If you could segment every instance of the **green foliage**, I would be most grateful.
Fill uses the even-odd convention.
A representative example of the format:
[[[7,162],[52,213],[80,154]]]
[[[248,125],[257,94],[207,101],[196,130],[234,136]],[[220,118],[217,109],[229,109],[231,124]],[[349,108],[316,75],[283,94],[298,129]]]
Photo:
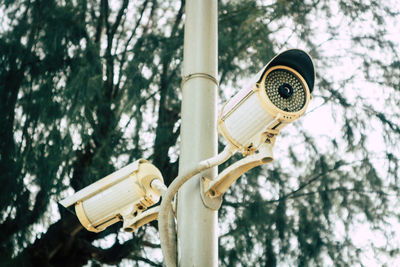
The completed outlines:
[[[0,213],[0,265],[80,266],[85,265],[119,264],[127,259],[133,264],[161,265],[148,249],[159,249],[154,223],[131,235],[121,235],[116,225],[99,234],[82,231],[78,220],[62,209],[56,210],[54,203],[74,190],[78,190],[137,158],[149,158],[163,173],[167,183],[176,176],[181,94],[180,89],[183,42],[184,1],[35,0],[31,1],[0,1],[1,18],[0,33]],[[400,110],[400,65],[398,42],[392,37],[399,10],[389,1],[284,1],[224,1],[219,1],[219,73],[222,99],[235,93],[242,85],[242,81],[258,71],[276,52],[293,47],[305,48],[313,57],[318,71],[312,104],[304,117],[282,132],[276,143],[274,163],[248,172],[225,194],[220,214],[221,233],[219,258],[221,266],[345,266],[364,265],[366,253],[375,252],[376,263],[390,265],[390,260],[399,258],[398,225]],[[369,230],[366,235],[378,234],[387,243],[371,242],[363,245],[356,239],[360,228]]]

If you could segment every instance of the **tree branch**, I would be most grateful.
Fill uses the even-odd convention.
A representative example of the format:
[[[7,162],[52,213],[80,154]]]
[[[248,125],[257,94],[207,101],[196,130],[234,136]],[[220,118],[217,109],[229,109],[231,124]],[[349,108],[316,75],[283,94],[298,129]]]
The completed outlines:
[[[133,253],[137,249],[139,244],[157,248],[161,246],[156,245],[149,242],[141,243],[136,237],[121,244],[117,242],[111,247],[106,249],[103,249],[95,246],[85,240],[80,240],[78,245],[84,254],[88,254],[92,258],[102,263],[109,264],[116,264],[120,263],[123,259],[127,258],[148,263],[153,266],[162,266],[159,264],[151,261]]]
[[[113,38],[121,22],[122,17],[124,14],[127,7],[129,3],[129,0],[124,0],[119,11],[116,19],[111,29],[111,31],[110,33],[112,37]]]

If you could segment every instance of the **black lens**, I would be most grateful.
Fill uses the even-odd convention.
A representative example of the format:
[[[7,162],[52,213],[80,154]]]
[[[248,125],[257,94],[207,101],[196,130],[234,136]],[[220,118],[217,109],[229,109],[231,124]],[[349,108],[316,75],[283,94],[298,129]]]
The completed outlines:
[[[278,91],[281,97],[286,99],[292,96],[294,91],[293,87],[289,84],[288,83],[284,83],[278,87]]]
[[[265,91],[271,103],[281,110],[287,112],[297,112],[301,110],[304,106],[306,102],[306,91],[300,78],[294,73],[288,70],[280,69],[276,69],[269,73],[265,80]]]

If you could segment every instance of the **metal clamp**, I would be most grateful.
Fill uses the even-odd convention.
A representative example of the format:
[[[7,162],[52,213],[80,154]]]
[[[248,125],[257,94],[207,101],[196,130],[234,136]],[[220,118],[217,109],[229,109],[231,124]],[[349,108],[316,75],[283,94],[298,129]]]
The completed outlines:
[[[219,89],[219,84],[216,78],[209,74],[205,73],[195,73],[187,75],[182,78],[181,86],[181,90],[182,89],[184,85],[188,80],[196,78],[205,78],[213,82]]]

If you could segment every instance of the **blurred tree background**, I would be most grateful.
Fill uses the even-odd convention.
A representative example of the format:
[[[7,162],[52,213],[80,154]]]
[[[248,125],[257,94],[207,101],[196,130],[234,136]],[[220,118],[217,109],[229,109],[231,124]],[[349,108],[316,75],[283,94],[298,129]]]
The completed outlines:
[[[117,224],[98,234],[85,231],[74,216],[57,205],[57,201],[138,158],[147,158],[161,170],[168,185],[177,173],[180,120],[180,91],[185,1],[129,0],[0,0],[0,266],[87,266],[111,265],[162,266],[156,224],[152,223],[131,234],[121,233]],[[309,51],[315,61],[317,76],[312,103],[305,117],[284,130],[276,142],[274,163],[247,173],[226,194],[219,214],[220,230],[220,266],[367,266],[400,264],[399,197],[400,78],[399,39],[399,1],[307,0],[236,1],[220,0],[219,5],[219,56],[220,104],[232,95],[275,54],[285,49],[296,47]]]

